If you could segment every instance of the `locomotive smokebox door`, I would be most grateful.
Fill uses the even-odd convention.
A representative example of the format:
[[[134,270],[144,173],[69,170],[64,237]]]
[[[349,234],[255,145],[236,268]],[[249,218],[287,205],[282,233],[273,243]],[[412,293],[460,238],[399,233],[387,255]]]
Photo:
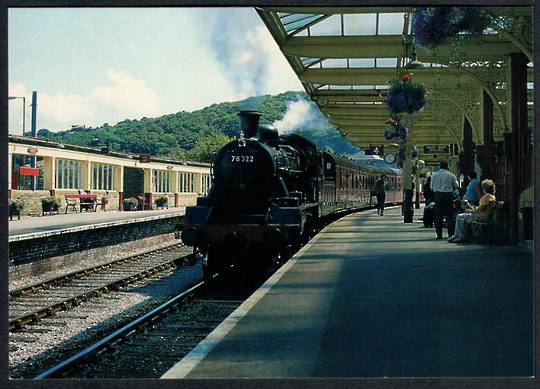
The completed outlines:
[[[260,120],[261,113],[255,110],[241,110],[238,114],[240,117],[240,130],[242,135],[246,138],[251,138],[256,136],[259,123],[259,118]]]

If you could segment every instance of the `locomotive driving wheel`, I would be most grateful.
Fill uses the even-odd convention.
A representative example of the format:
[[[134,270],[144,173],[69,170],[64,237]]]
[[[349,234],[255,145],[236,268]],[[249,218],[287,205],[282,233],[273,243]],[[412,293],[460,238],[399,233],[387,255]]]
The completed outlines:
[[[219,266],[219,262],[220,262],[216,253],[212,248],[200,253],[201,257],[202,265],[203,277],[205,281],[211,281],[216,273],[220,271],[221,267]]]

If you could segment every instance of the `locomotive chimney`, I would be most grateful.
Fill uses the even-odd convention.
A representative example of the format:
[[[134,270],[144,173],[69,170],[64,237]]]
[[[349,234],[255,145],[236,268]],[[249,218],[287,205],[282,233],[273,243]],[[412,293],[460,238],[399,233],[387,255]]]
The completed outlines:
[[[242,134],[243,134],[245,138],[250,138],[256,136],[259,123],[259,118],[260,120],[261,113],[255,110],[241,110],[238,114],[240,117],[240,130]]]

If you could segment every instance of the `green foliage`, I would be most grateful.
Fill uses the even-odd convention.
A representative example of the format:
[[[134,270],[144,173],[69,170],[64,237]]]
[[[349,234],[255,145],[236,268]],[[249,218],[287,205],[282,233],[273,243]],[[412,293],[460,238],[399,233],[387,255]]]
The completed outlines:
[[[231,138],[224,134],[219,132],[212,132],[207,136],[198,140],[193,148],[186,153],[186,159],[189,160],[207,162],[211,162],[213,154],[217,151],[224,145],[232,140]]]
[[[11,199],[9,200],[8,201],[8,209],[10,214],[19,212],[24,208],[25,204],[23,200],[21,199]]]
[[[97,128],[81,127],[67,131],[53,132],[42,128],[38,133],[38,137],[67,144],[90,146],[99,148],[104,147],[109,141],[111,150],[139,154],[147,154],[178,160],[211,161],[213,153],[223,145],[239,135],[239,119],[237,115],[240,109],[255,108],[262,112],[261,124],[270,124],[283,118],[288,102],[308,98],[307,94],[300,92],[287,92],[274,96],[267,95],[254,97],[241,101],[215,104],[193,112],[184,111],[155,118],[144,117],[139,120],[126,119],[112,126],[106,123]],[[327,148],[340,153],[351,154],[358,152],[336,129],[330,126],[319,126],[315,128],[301,128],[296,132],[310,139],[322,148]],[[97,145],[94,139],[99,140]]]
[[[138,204],[138,199],[134,197],[129,197],[131,198],[124,199],[123,202],[123,209],[126,211],[132,211],[137,210]]]
[[[158,206],[162,206],[168,203],[168,197],[164,195],[157,197],[155,200],[156,205]]]
[[[48,196],[48,197],[41,198],[42,205],[43,204],[51,205],[55,205],[59,206],[61,204],[60,199],[57,198],[52,196]]]

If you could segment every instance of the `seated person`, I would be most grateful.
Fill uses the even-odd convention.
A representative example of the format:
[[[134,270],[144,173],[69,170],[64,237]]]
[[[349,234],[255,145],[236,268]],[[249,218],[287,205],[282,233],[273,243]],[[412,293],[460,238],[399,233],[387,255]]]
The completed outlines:
[[[466,200],[470,203],[476,206],[479,206],[479,201],[482,196],[482,192],[480,188],[480,181],[477,177],[477,173],[474,171],[469,171],[467,175],[470,181],[468,183],[464,197],[464,200]]]
[[[469,204],[469,212],[458,214],[456,219],[454,235],[447,240],[456,243],[464,241],[465,221],[481,221],[483,222],[490,221],[496,206],[495,187],[493,181],[485,179],[481,184],[484,194],[480,199],[478,208]]]

